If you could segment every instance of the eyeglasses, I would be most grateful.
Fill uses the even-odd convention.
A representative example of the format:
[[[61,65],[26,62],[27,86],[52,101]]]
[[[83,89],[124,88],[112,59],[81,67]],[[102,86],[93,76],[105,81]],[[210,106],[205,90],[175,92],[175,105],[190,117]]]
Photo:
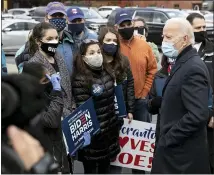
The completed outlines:
[[[84,45],[85,44],[94,43],[99,43],[99,41],[95,39],[87,39],[83,40]]]

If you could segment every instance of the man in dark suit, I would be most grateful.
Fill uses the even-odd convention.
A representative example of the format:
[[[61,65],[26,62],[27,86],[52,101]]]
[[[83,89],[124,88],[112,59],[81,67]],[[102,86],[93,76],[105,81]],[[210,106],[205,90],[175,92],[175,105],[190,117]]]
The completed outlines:
[[[208,149],[207,144],[207,122],[209,117],[208,104],[209,88],[210,86],[209,73],[206,66],[200,58],[196,50],[191,46],[194,42],[194,35],[193,30],[190,24],[187,20],[180,18],[174,18],[167,21],[163,30],[163,37],[162,50],[164,55],[175,60],[175,64],[168,79],[166,81],[163,91],[163,96],[160,113],[160,136],[153,161],[153,165],[151,173],[160,174],[197,174],[206,174],[210,173]]]
[[[204,16],[201,15],[197,13],[191,13],[187,18],[188,22],[189,21],[193,28],[195,39],[195,44],[194,46],[197,50],[199,55],[206,65],[209,71],[211,83],[213,90],[214,93],[213,79],[214,79],[213,73],[214,74],[213,70],[214,52],[214,44],[207,39],[206,28],[206,24]],[[208,123],[207,132],[209,147],[210,161],[211,169],[211,173],[214,173],[214,123],[213,104],[210,105],[209,115],[209,119]]]

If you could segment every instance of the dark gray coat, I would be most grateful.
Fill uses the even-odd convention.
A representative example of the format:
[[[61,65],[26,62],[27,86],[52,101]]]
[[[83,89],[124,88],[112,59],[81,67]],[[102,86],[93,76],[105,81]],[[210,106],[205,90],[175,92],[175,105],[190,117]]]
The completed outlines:
[[[156,150],[153,161],[152,173],[157,174],[206,174],[210,173],[207,140],[207,123],[209,116],[208,105],[209,85],[209,73],[206,66],[200,58],[196,50],[191,47],[193,46],[187,46],[178,57],[175,65],[172,70],[171,74],[166,81],[163,91],[163,99],[160,114],[160,138]]]
[[[64,105],[63,112],[63,117],[67,116],[71,113],[73,109],[75,104],[73,103],[72,98],[71,82],[69,73],[65,64],[65,62],[63,58],[57,52],[54,57],[59,68],[59,72],[61,77],[61,83],[63,95],[63,101]],[[36,62],[41,64],[48,70],[51,75],[55,73],[57,73],[56,72],[53,67],[48,61],[41,53],[40,51],[37,51],[34,55],[28,62]]]

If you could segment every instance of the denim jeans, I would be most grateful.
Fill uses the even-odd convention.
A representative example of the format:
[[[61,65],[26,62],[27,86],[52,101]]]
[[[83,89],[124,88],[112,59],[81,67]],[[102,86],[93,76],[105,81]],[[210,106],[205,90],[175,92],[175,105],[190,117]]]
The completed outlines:
[[[151,123],[151,116],[148,111],[147,106],[148,98],[144,98],[146,99],[136,99],[135,102],[134,116],[134,120],[145,122]],[[145,174],[145,171],[141,170],[132,169],[132,174]]]
[[[134,116],[134,120],[146,122],[151,123],[151,116],[148,111],[147,106],[148,98],[144,99],[136,99],[135,102]]]

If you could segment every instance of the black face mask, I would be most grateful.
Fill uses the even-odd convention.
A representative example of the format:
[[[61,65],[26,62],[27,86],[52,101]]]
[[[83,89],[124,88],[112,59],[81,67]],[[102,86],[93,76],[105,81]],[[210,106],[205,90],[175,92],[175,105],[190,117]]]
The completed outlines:
[[[58,48],[58,43],[47,43],[41,42],[41,48],[44,52],[50,56],[52,56],[52,58],[55,54],[57,46]]]
[[[114,44],[108,44],[104,43],[103,46],[103,50],[105,54],[106,52],[106,55],[113,56],[114,56],[117,51],[118,46]]]
[[[134,29],[138,31],[138,34],[144,35],[145,37],[145,27],[137,27]]]
[[[77,35],[78,35],[82,32],[84,31],[85,25],[84,23],[79,23],[77,24],[68,24],[68,30]]]
[[[121,36],[124,40],[130,40],[132,38],[134,30],[134,27],[130,27],[128,28],[118,29],[118,31]]]
[[[194,32],[195,40],[195,42],[200,43],[200,42],[204,42],[207,37],[207,35],[206,31],[202,31],[198,32]]]

